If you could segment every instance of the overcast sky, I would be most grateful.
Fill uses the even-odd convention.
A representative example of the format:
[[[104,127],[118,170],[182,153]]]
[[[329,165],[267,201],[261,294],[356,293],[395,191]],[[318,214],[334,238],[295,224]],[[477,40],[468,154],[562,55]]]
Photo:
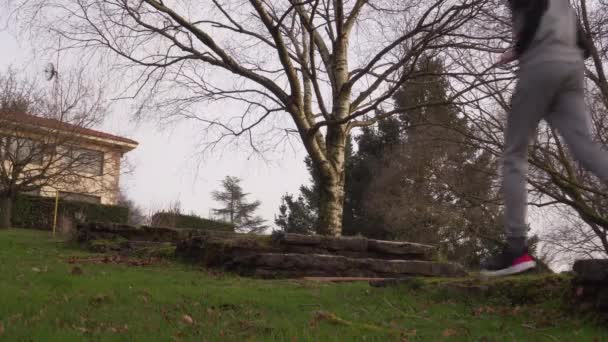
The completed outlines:
[[[309,177],[303,162],[305,155],[303,149],[267,154],[265,162],[259,158],[249,158],[251,150],[236,151],[232,148],[225,151],[219,150],[207,155],[202,161],[197,157],[196,140],[203,133],[200,126],[193,126],[191,122],[183,123],[161,130],[153,122],[135,124],[129,120],[129,111],[119,103],[112,106],[112,113],[98,129],[134,139],[140,143],[139,147],[128,155],[128,159],[135,168],[133,173],[122,177],[121,184],[130,198],[143,207],[153,210],[166,207],[173,201],[179,200],[184,211],[188,212],[192,211],[205,217],[209,215],[211,209],[216,205],[211,198],[211,192],[219,188],[220,182],[227,174],[242,178],[245,191],[251,194],[249,199],[259,199],[262,203],[259,214],[274,226],[274,216],[278,211],[281,196],[287,192],[296,193],[300,185],[309,183]],[[47,61],[34,61],[28,42],[18,42],[14,35],[5,30],[0,32],[0,70],[4,71],[10,64],[19,69],[26,68],[30,74],[41,73]]]

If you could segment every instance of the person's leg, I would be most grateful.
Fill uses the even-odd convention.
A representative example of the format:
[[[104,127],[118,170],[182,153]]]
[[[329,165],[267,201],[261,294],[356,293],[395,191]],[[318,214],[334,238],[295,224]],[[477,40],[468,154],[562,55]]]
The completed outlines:
[[[576,159],[581,163],[583,167],[595,174],[603,183],[608,184],[608,151],[603,150],[598,143],[594,142],[592,138],[590,124],[590,117],[586,109],[584,97],[584,66],[576,64],[571,66],[572,70],[570,70],[571,75],[564,87],[557,96],[555,105],[550,115],[547,116],[547,120],[551,126],[555,128],[562,136],[566,144]]]
[[[519,273],[535,267],[536,263],[527,253],[526,237],[528,228],[526,223],[527,209],[527,188],[528,146],[535,134],[539,122],[547,113],[553,102],[557,82],[560,74],[554,72],[555,67],[550,65],[536,65],[532,68],[524,68],[520,69],[518,81],[511,105],[511,110],[507,117],[507,126],[505,132],[505,144],[503,156],[503,181],[502,188],[504,199],[504,221],[507,244],[502,253],[482,261],[482,273],[488,276],[501,276]]]
[[[503,181],[502,188],[504,199],[504,221],[505,231],[509,244],[517,249],[524,249],[528,226],[526,222],[527,212],[527,181],[528,159],[528,147],[536,132],[539,122],[551,106],[554,96],[553,88],[546,82],[549,78],[542,67],[535,70],[522,70],[522,76],[518,83],[512,101],[512,107],[507,119],[507,126],[505,132],[505,145],[503,155]]]

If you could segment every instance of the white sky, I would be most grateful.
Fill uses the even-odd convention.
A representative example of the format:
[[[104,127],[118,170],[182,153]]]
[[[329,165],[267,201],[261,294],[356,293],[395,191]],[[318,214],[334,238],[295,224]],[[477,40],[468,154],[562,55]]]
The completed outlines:
[[[264,162],[258,158],[248,158],[250,150],[236,151],[232,148],[223,153],[220,149],[206,156],[202,163],[195,157],[196,149],[195,143],[197,135],[202,134],[202,129],[187,122],[162,130],[152,123],[137,124],[128,121],[129,111],[118,104],[112,107],[112,113],[98,129],[134,139],[140,143],[139,147],[128,155],[129,162],[135,166],[134,173],[122,177],[121,182],[129,197],[142,207],[153,210],[167,207],[170,202],[179,200],[184,211],[188,213],[192,211],[205,217],[209,216],[211,210],[216,204],[211,198],[211,191],[219,189],[220,181],[227,175],[235,176],[243,179],[243,189],[250,194],[250,200],[257,199],[263,202],[258,213],[274,227],[274,215],[278,213],[281,197],[285,192],[296,193],[300,185],[309,183],[309,177],[303,161],[305,156],[303,149],[265,155],[268,160]],[[42,73],[43,67],[48,61],[37,61],[33,59],[28,42],[19,43],[10,32],[0,30],[0,71],[5,71],[10,64],[18,69],[25,68],[29,74]]]

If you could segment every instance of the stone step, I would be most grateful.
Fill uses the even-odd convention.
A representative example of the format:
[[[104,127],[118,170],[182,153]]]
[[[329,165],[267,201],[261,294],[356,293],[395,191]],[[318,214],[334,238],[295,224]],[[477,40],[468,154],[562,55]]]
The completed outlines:
[[[272,253],[257,253],[259,254],[238,255],[225,265],[229,270],[233,270],[242,275],[269,278],[296,277],[365,277],[388,278],[412,276],[451,277],[461,277],[467,274],[461,265],[450,263],[445,263],[417,260],[391,260],[367,258],[351,258],[338,255],[316,254]]]
[[[305,235],[280,233],[273,235],[273,240],[279,245],[307,247],[313,249],[321,249],[329,251],[342,251],[376,253],[378,254],[400,256],[409,256],[412,258],[424,258],[432,254],[436,249],[434,246],[408,242],[385,241],[379,240],[369,239],[361,237],[335,237],[315,235]]]
[[[586,260],[578,260],[574,263],[573,268],[575,275],[575,280],[582,283],[589,283],[601,285],[608,285],[608,259],[588,259]]]
[[[128,242],[129,246],[136,249],[143,248],[147,248],[175,246],[177,244],[174,242],[152,241],[139,241],[133,240]]]

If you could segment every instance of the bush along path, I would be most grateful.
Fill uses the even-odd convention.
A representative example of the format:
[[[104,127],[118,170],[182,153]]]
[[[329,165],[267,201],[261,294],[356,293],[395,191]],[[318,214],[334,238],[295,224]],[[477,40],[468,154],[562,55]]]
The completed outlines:
[[[375,287],[363,282],[338,284],[291,280],[265,280],[240,277],[163,259],[108,255],[85,252],[64,241],[53,239],[48,232],[19,230],[0,231],[0,341],[81,341],[85,340],[128,341],[441,341],[603,341],[608,339],[608,330],[592,317],[570,310],[571,278],[563,276],[529,276],[484,282],[473,278],[414,278],[384,287]],[[154,262],[134,262],[148,259]]]

